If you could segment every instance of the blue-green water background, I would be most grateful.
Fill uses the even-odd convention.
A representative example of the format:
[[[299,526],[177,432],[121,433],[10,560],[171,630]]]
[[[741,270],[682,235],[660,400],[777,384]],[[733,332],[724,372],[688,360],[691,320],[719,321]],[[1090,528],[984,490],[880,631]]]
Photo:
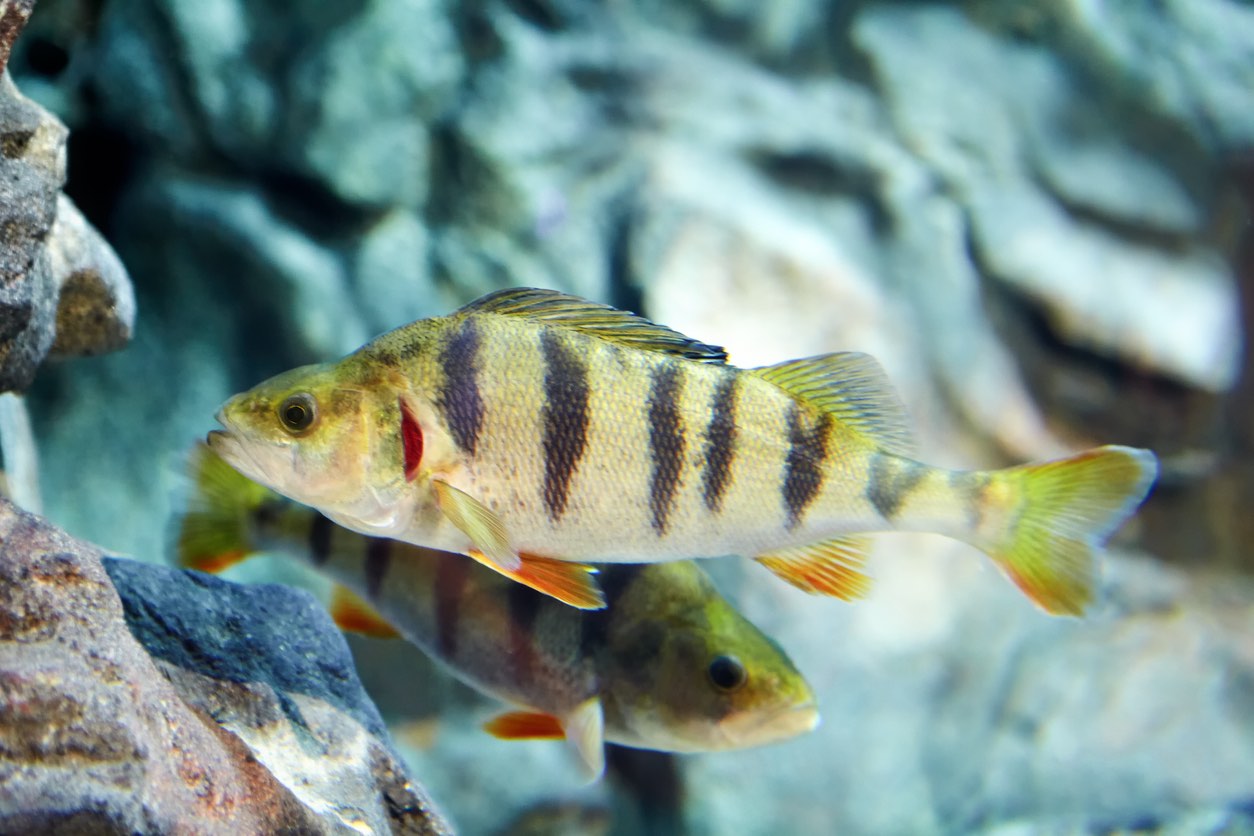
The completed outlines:
[[[867,350],[880,358],[911,410],[924,460],[950,466],[995,466],[1103,442],[1150,446],[1163,458],[1163,483],[1109,560],[1104,606],[1085,622],[1041,616],[972,549],[934,537],[885,537],[873,554],[874,594],[856,605],[810,598],[735,560],[714,567],[724,590],[785,647],[819,692],[825,723],[812,735],[762,750],[675,758],[619,755],[609,781],[587,789],[560,744],[495,742],[477,729],[493,707],[401,645],[356,641],[362,674],[421,780],[465,831],[767,833],[1099,832],[1140,826],[1178,832],[1247,832],[1254,800],[1254,611],[1245,499],[1254,498],[1254,406],[1244,359],[1252,264],[1248,204],[1254,167],[1254,6],[1229,0],[956,2],[544,0],[313,2],[41,0],[10,65],[19,86],[71,126],[68,192],[115,247],[134,279],[140,309],[134,341],[123,353],[45,368],[29,400],[40,445],[46,515],[75,534],[144,560],[168,561],[168,519],[178,508],[183,456],[226,396],[284,368],[341,355],[382,331],[508,285],[550,286],[634,309],[729,351],[740,366],[835,350]],[[236,575],[319,585],[288,565],[258,561]]]

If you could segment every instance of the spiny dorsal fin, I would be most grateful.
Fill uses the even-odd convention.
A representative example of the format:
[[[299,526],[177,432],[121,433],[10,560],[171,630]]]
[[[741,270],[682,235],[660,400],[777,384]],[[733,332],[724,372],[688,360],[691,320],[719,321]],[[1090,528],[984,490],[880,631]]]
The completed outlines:
[[[839,352],[790,361],[749,371],[774,384],[800,400],[834,416],[846,426],[864,435],[882,451],[907,456],[912,455],[914,444],[904,407],[879,363],[871,355],[855,352]]]
[[[526,317],[575,330],[634,348],[670,354],[701,362],[724,364],[728,356],[723,348],[702,343],[665,326],[654,323],[633,313],[552,290],[532,288],[511,288],[489,294],[463,307],[458,313],[485,313]]]

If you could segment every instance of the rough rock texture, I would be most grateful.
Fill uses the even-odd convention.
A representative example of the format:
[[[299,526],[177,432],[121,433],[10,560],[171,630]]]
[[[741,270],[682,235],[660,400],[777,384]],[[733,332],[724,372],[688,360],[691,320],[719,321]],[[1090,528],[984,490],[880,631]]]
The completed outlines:
[[[320,832],[445,833],[447,828],[389,750],[382,724],[356,679],[344,642],[311,597],[280,587],[237,588],[216,579],[111,558],[102,566],[98,551],[0,499],[0,832]],[[274,613],[274,621],[258,619],[258,612]]]
[[[50,351],[59,356],[101,353],[121,347],[129,340],[136,310],[129,277],[111,249],[60,190],[65,180],[66,128],[54,116],[21,95],[6,72],[0,79],[0,263],[0,392],[28,388],[38,367]]]

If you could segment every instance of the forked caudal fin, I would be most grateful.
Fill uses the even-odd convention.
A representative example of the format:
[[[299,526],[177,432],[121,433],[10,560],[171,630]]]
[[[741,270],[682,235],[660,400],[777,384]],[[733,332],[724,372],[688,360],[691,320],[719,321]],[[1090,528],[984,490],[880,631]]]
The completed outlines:
[[[981,544],[1010,578],[1037,605],[1051,614],[1081,615],[1094,598],[1097,575],[1096,559],[1105,540],[1139,507],[1157,476],[1157,459],[1149,450],[1107,445],[1061,460],[1025,465],[991,473],[987,490],[1006,490],[1011,506],[1019,509],[1000,542]]]

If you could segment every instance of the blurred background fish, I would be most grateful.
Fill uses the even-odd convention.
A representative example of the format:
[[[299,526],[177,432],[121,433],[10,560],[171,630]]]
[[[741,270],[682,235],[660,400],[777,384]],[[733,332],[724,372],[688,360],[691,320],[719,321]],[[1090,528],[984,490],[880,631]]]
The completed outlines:
[[[820,719],[814,693],[782,649],[736,612],[694,562],[608,567],[601,574],[608,605],[606,610],[582,613],[459,556],[383,538],[372,538],[341,528],[311,508],[296,504],[238,474],[208,447],[198,446],[190,457],[195,489],[178,534],[179,562],[191,568],[216,572],[257,552],[287,555],[308,563],[337,582],[331,604],[332,615],[342,628],[380,637],[404,636],[477,689],[523,709],[502,715],[486,725],[489,732],[507,738],[565,737],[578,753],[589,776],[598,778],[603,768],[603,741],[677,753],[743,748],[782,740],[811,730]]]

